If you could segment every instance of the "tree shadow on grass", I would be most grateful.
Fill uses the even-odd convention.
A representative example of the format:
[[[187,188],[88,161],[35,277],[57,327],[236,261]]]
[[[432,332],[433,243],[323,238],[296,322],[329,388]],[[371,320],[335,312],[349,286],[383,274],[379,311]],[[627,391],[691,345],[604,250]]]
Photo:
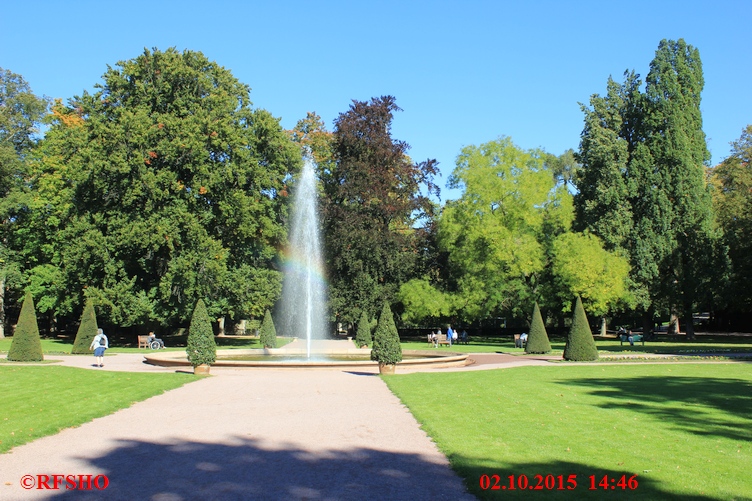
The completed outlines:
[[[458,469],[458,473],[465,478],[469,491],[481,499],[568,500],[620,500],[625,499],[703,501],[719,499],[711,494],[681,494],[670,491],[647,474],[595,467],[587,464],[563,461],[549,461],[516,463],[503,470],[495,471],[487,466],[481,465],[479,459],[457,458],[458,462],[462,462],[465,466]],[[634,474],[637,488],[633,489],[619,487],[615,484],[626,474],[626,481]],[[490,481],[489,488],[481,490],[480,481],[482,475],[488,475]],[[549,484],[553,489],[546,489],[545,477],[552,474],[554,482]],[[605,489],[599,485],[604,476],[608,476],[609,488]],[[567,489],[573,485],[567,482],[570,476],[575,474],[576,488]],[[515,490],[510,490],[510,475],[514,475]],[[591,490],[591,475],[595,476],[595,490]],[[490,489],[498,481],[498,490]],[[528,489],[519,489],[527,483]],[[539,485],[542,489],[530,489]],[[492,476],[498,474],[498,479]],[[524,475],[526,479],[519,479]]]
[[[458,500],[472,501],[473,497],[465,492],[461,481],[455,475],[447,475],[448,466],[429,462],[419,455],[398,453],[362,448],[310,452],[291,445],[271,450],[263,447],[254,439],[235,437],[227,443],[204,443],[197,441],[178,441],[166,444],[141,441],[121,441],[113,451],[90,461],[91,473],[108,475],[109,485],[104,491],[60,490],[53,499],[81,501],[98,499],[129,500],[137,499],[166,501],[193,500]]]
[[[629,377],[621,379],[599,378],[568,379],[559,383],[566,385],[577,385],[590,388],[589,394],[607,399],[601,407],[637,411],[655,416],[686,432],[704,436],[715,436],[746,441],[752,440],[752,429],[749,425],[752,418],[752,383],[746,380],[699,377]]]

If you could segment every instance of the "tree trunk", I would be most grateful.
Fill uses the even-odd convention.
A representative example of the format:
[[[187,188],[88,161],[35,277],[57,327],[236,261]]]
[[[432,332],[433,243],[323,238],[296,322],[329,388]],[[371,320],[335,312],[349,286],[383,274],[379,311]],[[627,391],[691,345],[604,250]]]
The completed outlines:
[[[692,307],[691,303],[684,305],[684,309],[685,313],[684,315],[685,329],[687,339],[695,339],[695,335],[693,323],[693,318]]]
[[[680,332],[679,317],[676,312],[676,309],[672,307],[670,317],[670,321],[668,329],[668,334],[679,334]]]
[[[648,336],[648,338],[652,338],[653,333],[654,329],[654,313],[652,307],[650,309],[644,312],[642,316],[643,330],[643,335]]]

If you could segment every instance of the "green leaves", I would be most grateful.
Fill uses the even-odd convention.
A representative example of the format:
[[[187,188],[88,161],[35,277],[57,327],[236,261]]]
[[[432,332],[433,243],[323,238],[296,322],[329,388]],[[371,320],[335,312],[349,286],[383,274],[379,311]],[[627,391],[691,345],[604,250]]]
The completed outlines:
[[[39,196],[28,219],[29,231],[41,239],[34,247],[40,261],[61,268],[67,297],[50,297],[57,312],[70,313],[81,304],[83,289],[96,298],[106,321],[126,326],[152,321],[168,324],[186,321],[197,298],[205,298],[211,315],[260,315],[274,303],[279,292],[275,273],[267,274],[270,286],[259,286],[257,278],[273,267],[273,262],[286,237],[284,225],[289,201],[285,195],[285,181],[300,167],[300,152],[274,117],[265,111],[250,109],[249,88],[199,52],[155,49],[108,69],[97,92],[73,98],[67,106],[58,103],[34,171],[33,186]]]
[[[457,289],[456,304],[462,305],[462,313],[471,319],[507,311],[520,316],[535,295],[539,277],[547,263],[546,240],[568,228],[571,220],[571,197],[563,185],[557,185],[554,175],[546,163],[546,157],[538,150],[521,150],[506,136],[482,145],[465,147],[458,158],[457,166],[450,180],[450,186],[465,188],[460,199],[445,206],[439,224],[439,248],[448,254],[452,275],[456,277]]]
[[[627,288],[627,280],[630,268],[628,261],[625,257],[604,250],[598,238],[592,234],[566,233],[559,236],[554,240],[552,250],[552,272],[558,282],[560,296],[566,307],[568,298],[575,296],[582,297],[590,312],[599,316],[604,315],[621,301],[628,301],[630,297]],[[565,307],[565,312],[570,309]]]

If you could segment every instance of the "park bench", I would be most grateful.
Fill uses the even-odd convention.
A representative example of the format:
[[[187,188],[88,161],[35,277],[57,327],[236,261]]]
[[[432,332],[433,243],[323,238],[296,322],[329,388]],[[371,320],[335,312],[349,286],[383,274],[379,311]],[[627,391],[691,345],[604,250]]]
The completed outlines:
[[[443,345],[451,346],[451,342],[447,339],[447,335],[445,334],[439,334],[437,344],[440,345],[445,344]]]
[[[633,334],[631,335],[633,343],[636,342],[641,342],[644,347],[645,341],[644,336],[641,334]],[[625,334],[621,334],[620,337],[620,345],[622,345],[626,342],[629,342],[629,335]]]
[[[149,341],[149,335],[138,335],[138,348],[150,348],[153,350],[157,350],[163,348],[157,340]]]
[[[514,343],[515,347],[524,348],[524,347],[526,343],[526,338],[524,341],[521,337],[521,334],[514,334]]]

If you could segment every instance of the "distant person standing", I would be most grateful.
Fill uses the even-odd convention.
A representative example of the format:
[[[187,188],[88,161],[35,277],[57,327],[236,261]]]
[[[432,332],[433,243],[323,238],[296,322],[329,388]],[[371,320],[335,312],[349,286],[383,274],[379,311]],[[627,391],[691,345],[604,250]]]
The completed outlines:
[[[448,325],[447,332],[447,339],[449,343],[449,346],[451,346],[454,339],[455,339],[455,335],[453,330],[451,327],[451,325]]]
[[[101,328],[97,330],[97,334],[90,345],[90,350],[94,350],[94,354],[96,362],[94,366],[103,367],[103,359],[105,350],[109,347],[108,343],[108,339]]]

